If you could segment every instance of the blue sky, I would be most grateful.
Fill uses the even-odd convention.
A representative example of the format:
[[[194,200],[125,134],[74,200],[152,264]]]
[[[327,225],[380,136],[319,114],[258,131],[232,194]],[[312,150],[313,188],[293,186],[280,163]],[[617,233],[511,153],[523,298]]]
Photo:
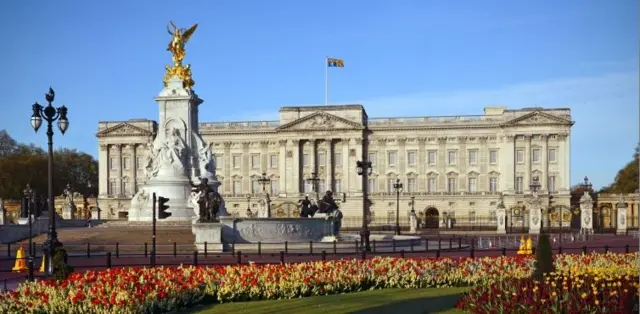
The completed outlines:
[[[64,137],[55,135],[55,147],[71,147],[97,155],[96,128],[99,120],[157,119],[157,106],[152,98],[161,90],[165,64],[169,64],[167,22],[173,19],[181,28],[199,22],[199,28],[189,43],[186,61],[192,64],[197,92],[205,101],[200,110],[200,121],[277,119],[277,110],[281,105],[322,104],[324,100],[324,57],[328,55],[344,59],[346,68],[330,70],[330,103],[362,103],[371,117],[480,114],[486,105],[502,105],[512,108],[535,106],[571,108],[575,125],[572,131],[572,182],[578,182],[587,174],[597,188],[610,183],[618,170],[629,161],[638,140],[638,2],[633,0],[495,1],[354,0],[346,1],[246,0],[190,1],[8,1],[1,3],[0,88],[0,125],[19,141],[46,145],[44,132],[35,134],[29,125],[31,103],[42,102],[50,84],[56,91],[56,100],[69,108],[70,129]]]

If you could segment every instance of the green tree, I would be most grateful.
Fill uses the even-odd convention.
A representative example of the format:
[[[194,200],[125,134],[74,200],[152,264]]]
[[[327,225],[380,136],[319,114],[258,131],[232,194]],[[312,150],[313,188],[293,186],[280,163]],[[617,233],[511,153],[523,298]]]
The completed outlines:
[[[606,187],[600,190],[601,193],[633,193],[638,190],[639,180],[640,170],[639,172],[640,154],[640,143],[635,149],[633,156],[633,160],[628,163],[620,170],[618,172],[613,183]]]
[[[48,156],[44,150],[32,144],[23,144],[16,141],[4,130],[0,130],[0,198],[11,199],[21,198],[24,187],[28,184],[40,195],[46,195],[48,188]],[[87,195],[97,195],[98,169],[98,163],[91,155],[69,149],[59,149],[54,152],[53,192],[55,196],[62,194],[67,183],[71,184],[75,191]],[[88,187],[91,182],[91,188]]]

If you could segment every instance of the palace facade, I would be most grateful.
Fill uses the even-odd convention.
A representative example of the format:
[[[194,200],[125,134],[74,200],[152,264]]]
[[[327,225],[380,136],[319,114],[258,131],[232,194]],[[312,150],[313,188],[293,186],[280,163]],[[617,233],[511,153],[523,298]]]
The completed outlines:
[[[401,218],[405,220],[412,205],[418,213],[430,216],[469,217],[483,216],[494,217],[500,193],[504,193],[504,202],[507,207],[525,204],[532,178],[539,177],[542,195],[554,195],[554,203],[569,205],[570,191],[570,145],[572,120],[569,109],[526,108],[511,110],[501,107],[486,107],[483,115],[428,117],[413,117],[369,118],[363,105],[281,107],[278,121],[216,122],[199,123],[199,128],[205,141],[212,143],[217,178],[222,184],[219,191],[225,198],[227,209],[233,215],[244,216],[248,206],[254,210],[265,181],[259,181],[263,173],[270,179],[266,186],[278,215],[295,215],[296,203],[313,189],[309,179],[314,172],[317,176],[316,187],[319,192],[332,190],[346,217],[361,217],[363,209],[362,180],[356,172],[356,162],[362,159],[364,148],[373,168],[368,184],[370,216],[395,222],[396,196],[393,185],[398,178],[404,185],[399,204]],[[157,130],[156,121],[137,120],[100,122],[97,135],[99,147],[99,193],[103,219],[125,218],[131,198],[144,180],[143,157]]]

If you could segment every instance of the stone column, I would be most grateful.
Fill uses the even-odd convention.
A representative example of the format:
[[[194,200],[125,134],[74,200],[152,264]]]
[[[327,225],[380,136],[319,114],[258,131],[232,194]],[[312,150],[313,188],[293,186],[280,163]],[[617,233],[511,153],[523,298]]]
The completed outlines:
[[[353,176],[353,173],[355,173],[355,163],[352,163],[351,160],[359,160],[358,158],[352,159],[349,154],[349,143],[350,139],[346,138],[341,138],[342,152],[342,167],[341,171],[342,175],[342,192],[347,192],[345,193],[351,192],[351,186],[350,181]]]
[[[223,165],[222,165],[225,176],[223,185],[223,189],[224,193],[230,194],[233,192],[232,188],[233,182],[232,184],[231,171],[231,166],[233,157],[231,153],[231,148],[232,142],[226,141],[228,142],[223,142],[224,147],[223,156]]]
[[[243,192],[250,194],[252,193],[252,185],[250,175],[250,171],[251,167],[250,160],[251,158],[249,150],[251,142],[247,141],[242,142],[243,147],[242,152],[242,158],[241,168],[243,180]]]
[[[131,195],[135,195],[137,191],[137,171],[138,167],[137,160],[137,146],[139,145],[135,144],[135,143],[130,145],[131,151],[131,164],[132,168],[130,172],[131,174],[131,181],[132,185],[131,187],[134,191],[130,191]]]
[[[515,192],[515,178],[514,165],[516,161],[515,158],[515,136],[511,135],[506,135],[501,138],[501,141],[499,153],[500,182],[499,184],[500,190],[512,194]],[[527,184],[526,182],[523,184]]]
[[[300,140],[296,139],[290,140],[291,145],[291,149],[293,161],[292,166],[293,167],[292,171],[293,177],[291,189],[292,194],[295,193],[296,195],[302,192],[301,185],[302,184],[301,177],[301,172],[302,170],[300,158],[301,158],[301,151]]]
[[[119,190],[117,194],[121,197],[124,195],[123,176],[123,156],[122,151],[123,145],[121,144],[116,144],[116,145],[118,149],[118,179],[119,185],[118,183]]]
[[[310,166],[311,172],[318,172],[317,151],[317,143],[316,139],[311,138],[308,142],[311,148],[310,162],[311,162]]]
[[[332,182],[333,174],[333,139],[329,138],[327,138],[326,140],[325,138],[326,148],[326,177],[325,188],[332,191],[334,190]]]
[[[568,194],[570,190],[570,157],[571,153],[570,144],[570,134],[563,134],[564,141],[563,145],[564,149],[563,160],[564,161],[562,171],[563,169],[563,173],[562,188]]]
[[[110,172],[109,165],[109,144],[100,144],[99,147],[99,196],[105,196],[109,194],[109,170]]]
[[[269,156],[268,151],[269,140],[262,140],[264,141],[260,141],[261,149],[261,154],[260,163],[261,173],[269,173],[269,169],[268,160]],[[269,192],[270,194],[270,189]]]
[[[549,175],[548,164],[548,136],[549,135],[545,134],[540,135],[541,147],[541,156],[542,172],[543,172],[541,180],[542,185],[542,189],[543,189],[549,192],[549,183],[548,179]]]
[[[525,194],[529,192],[529,186],[532,182],[531,171],[531,162],[532,164],[531,155],[532,155],[531,148],[531,139],[532,139],[531,135],[522,135],[525,142],[524,159],[524,164],[525,168],[523,181]]]
[[[280,194],[287,193],[290,191],[287,188],[287,182],[290,180],[287,176],[287,164],[291,163],[287,163],[286,150],[287,139],[282,139],[278,141],[279,147],[278,161],[279,179],[279,186],[278,190]]]
[[[468,177],[467,173],[468,155],[467,151],[466,146],[467,137],[458,137],[459,148],[458,157],[457,167],[459,172],[459,175],[457,181],[458,187],[457,191],[464,191],[468,192]]]
[[[363,139],[361,138],[356,138],[355,140],[356,156],[357,156],[356,160],[360,160],[362,159],[363,145]],[[356,181],[354,186],[356,187],[356,191],[360,192],[361,193],[363,192],[362,181],[359,177],[354,181]]]
[[[497,225],[497,229],[496,233],[499,234],[506,234],[506,209],[502,201],[500,201],[497,207],[496,211]]]
[[[439,146],[438,147],[436,167],[438,174],[436,186],[438,192],[447,192],[447,182],[446,169],[448,162],[448,156],[446,148],[447,137],[439,137],[438,142]]]
[[[405,190],[407,189],[406,167],[407,161],[406,146],[406,142],[407,138],[403,137],[397,139],[398,144],[397,161],[396,159],[398,170],[398,178],[403,182]]]
[[[616,234],[621,235],[625,235],[627,232],[627,208],[628,204],[625,201],[624,197],[622,195],[621,198],[618,204],[617,205],[617,227]]]
[[[426,176],[426,171],[425,167],[428,161],[427,153],[425,147],[425,145],[427,138],[423,137],[418,137],[418,154],[417,158],[418,170],[418,177],[416,190],[419,192],[427,192],[426,184],[427,179],[428,180],[425,176]]]

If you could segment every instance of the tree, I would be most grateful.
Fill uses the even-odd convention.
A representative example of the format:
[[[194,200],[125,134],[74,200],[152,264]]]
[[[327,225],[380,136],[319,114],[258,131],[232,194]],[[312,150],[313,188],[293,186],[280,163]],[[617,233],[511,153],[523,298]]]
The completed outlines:
[[[634,193],[638,190],[639,180],[640,170],[639,172],[640,154],[640,145],[636,147],[633,156],[633,160],[627,164],[620,170],[618,172],[613,183],[606,187],[600,190],[601,193]]]
[[[17,143],[5,130],[0,130],[0,198],[11,199],[21,199],[23,190],[28,183],[39,195],[48,195],[48,157],[44,150],[32,144]],[[70,149],[59,149],[54,152],[53,192],[55,196],[61,195],[67,183],[71,184],[75,191],[85,195],[97,195],[98,179],[98,162],[90,155]],[[90,182],[92,187],[87,187]]]

